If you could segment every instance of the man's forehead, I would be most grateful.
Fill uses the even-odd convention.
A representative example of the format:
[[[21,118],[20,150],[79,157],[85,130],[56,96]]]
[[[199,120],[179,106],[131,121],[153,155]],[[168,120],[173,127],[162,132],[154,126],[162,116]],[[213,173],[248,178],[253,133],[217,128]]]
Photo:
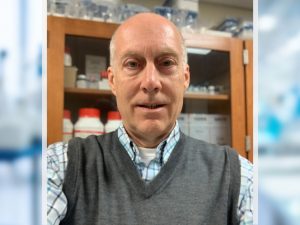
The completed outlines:
[[[181,40],[175,35],[171,33],[163,33],[165,34],[159,33],[149,32],[137,33],[125,32],[121,33],[116,37],[115,42],[116,52],[127,52],[125,53],[137,52],[135,53],[148,51],[166,53],[178,54],[181,48]]]
[[[170,29],[175,32],[178,31],[175,25],[170,21],[164,17],[161,16],[156,14],[150,13],[141,13],[131,17],[119,26],[116,33],[120,32],[121,34],[125,31],[130,30],[130,32],[134,32],[135,30],[139,32],[141,30],[145,31],[149,29],[152,30],[157,33],[156,31],[163,29]]]
[[[130,21],[126,23],[126,22],[119,27],[114,35],[116,40],[122,41],[128,41],[132,40],[136,41],[140,40],[141,41],[149,39],[158,40],[163,42],[164,40],[168,39],[172,39],[181,42],[181,37],[180,33],[177,29],[170,21],[166,21],[165,17],[164,20],[159,24],[155,23],[155,18],[152,22],[152,20],[146,21],[140,20],[136,20]]]
[[[168,45],[163,44],[154,46],[153,43],[149,43],[147,46],[147,44],[138,46],[138,45],[133,44],[129,44],[125,46],[119,46],[119,48],[116,48],[116,51],[119,56],[119,57],[123,58],[128,56],[132,56],[143,57],[147,55],[147,56],[158,57],[164,55],[168,55],[176,57],[179,57],[181,49],[177,46],[171,45],[172,44]]]

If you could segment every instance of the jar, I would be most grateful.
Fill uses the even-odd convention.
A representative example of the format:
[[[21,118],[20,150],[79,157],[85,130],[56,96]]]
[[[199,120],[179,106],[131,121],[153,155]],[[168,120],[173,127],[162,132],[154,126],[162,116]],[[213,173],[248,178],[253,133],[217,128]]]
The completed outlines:
[[[214,95],[215,94],[216,94],[215,90],[215,86],[211,85],[209,86],[208,87],[208,94]]]
[[[108,72],[106,71],[101,71],[100,73],[99,88],[99,89],[104,90],[110,90],[110,88],[108,78]]]
[[[117,111],[109,111],[108,114],[108,118],[107,122],[105,126],[105,133],[107,133],[115,131],[120,126],[121,122],[122,122],[120,113]]]
[[[75,137],[80,137],[85,138],[90,135],[100,135],[104,133],[104,127],[101,121],[100,120],[100,110],[93,108],[80,108],[79,113],[79,118],[75,125],[75,129],[74,134]]]
[[[69,110],[64,110],[63,123],[63,142],[68,142],[69,140],[73,138],[73,125],[71,121],[71,114]]]
[[[87,76],[84,74],[79,74],[77,77],[76,83],[76,87],[79,88],[87,88],[88,86]]]

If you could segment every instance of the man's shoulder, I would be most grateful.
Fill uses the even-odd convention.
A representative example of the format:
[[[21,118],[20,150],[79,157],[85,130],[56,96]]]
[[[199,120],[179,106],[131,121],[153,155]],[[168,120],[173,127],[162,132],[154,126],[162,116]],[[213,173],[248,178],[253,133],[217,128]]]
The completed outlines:
[[[101,145],[114,142],[116,137],[115,132],[105,134],[101,135],[91,135],[85,138],[77,137],[72,138],[69,142],[58,142],[50,144],[47,149],[47,157],[50,158],[54,158],[60,155],[66,154],[69,150],[70,149],[72,149],[72,151],[75,151],[75,149],[84,149],[86,145],[87,146],[94,145]]]
[[[105,148],[114,144],[115,144],[118,138],[117,137],[116,131],[115,131],[113,132],[112,132],[100,135],[91,135],[85,138],[76,137],[71,139],[68,144],[68,149],[74,151],[86,151],[90,152],[93,150],[99,151],[97,150]]]
[[[98,142],[101,143],[106,141],[110,141],[115,138],[116,135],[115,134],[116,131],[115,131],[113,132],[112,132],[100,135],[89,135],[89,136],[84,138],[80,137],[75,137],[70,140],[68,144],[68,145],[72,145],[74,144],[78,145],[83,144],[90,144],[94,142]]]
[[[200,156],[200,158],[205,159],[206,162],[211,163],[224,163],[228,160],[238,166],[239,164],[239,155],[237,151],[229,146],[225,145],[222,145],[212,144],[202,140],[200,140],[184,135],[184,147],[187,148],[188,153],[191,157],[195,157]]]
[[[53,159],[61,156],[65,154],[66,154],[68,147],[68,143],[64,142],[55,142],[57,143],[53,143],[48,146],[46,154],[48,159],[54,158]]]

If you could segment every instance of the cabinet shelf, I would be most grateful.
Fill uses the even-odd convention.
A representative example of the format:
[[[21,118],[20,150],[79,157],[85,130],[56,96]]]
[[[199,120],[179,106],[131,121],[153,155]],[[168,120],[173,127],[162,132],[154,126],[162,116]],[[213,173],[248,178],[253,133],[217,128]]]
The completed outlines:
[[[111,90],[102,90],[96,89],[80,88],[65,88],[64,91],[65,93],[70,94],[91,95],[112,95],[112,94]]]
[[[195,93],[187,92],[184,97],[186,98],[184,99],[195,99],[202,100],[200,99],[205,100],[229,100],[229,95],[225,94],[213,94],[215,95],[209,94],[205,94]]]
[[[111,90],[106,90],[92,89],[74,88],[65,88],[64,91],[67,94],[91,95],[95,95],[99,96],[100,95],[112,95],[112,94]],[[229,100],[229,96],[226,94],[217,94],[213,95],[205,94],[193,93],[189,92],[184,95],[185,99],[189,99],[210,100]]]

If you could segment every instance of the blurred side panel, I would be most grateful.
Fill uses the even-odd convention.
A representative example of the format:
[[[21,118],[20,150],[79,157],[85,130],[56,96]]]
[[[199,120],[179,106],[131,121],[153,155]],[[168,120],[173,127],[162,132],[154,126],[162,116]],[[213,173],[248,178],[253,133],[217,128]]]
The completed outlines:
[[[42,114],[42,24],[42,1],[38,0],[11,0],[9,1],[1,1],[0,12],[0,28],[1,32],[0,37],[0,225],[32,225],[41,224],[40,214],[41,172]]]
[[[299,62],[300,56],[300,29],[299,25],[300,17],[299,11],[300,5],[300,1],[260,0],[258,4],[259,27],[258,42],[258,88],[259,92],[258,97],[258,128],[259,168],[259,224],[267,225],[280,224],[295,225],[300,223],[300,108],[300,78],[299,74],[300,66]]]

